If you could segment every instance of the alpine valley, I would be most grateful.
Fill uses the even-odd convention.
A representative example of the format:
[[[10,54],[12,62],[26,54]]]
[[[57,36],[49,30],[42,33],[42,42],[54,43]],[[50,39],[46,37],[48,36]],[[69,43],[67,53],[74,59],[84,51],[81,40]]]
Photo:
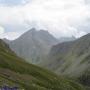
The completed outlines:
[[[6,75],[3,78],[4,81],[5,79],[6,76],[10,77],[10,81],[6,81],[11,83],[11,80],[15,86],[15,81],[12,80],[14,74],[16,78],[15,79],[20,86],[24,88],[30,87],[31,89],[31,86],[33,90],[84,90],[90,90],[90,34],[88,34],[84,36],[77,39],[74,37],[68,38],[64,37],[59,39],[57,39],[47,31],[43,30],[39,30],[39,31],[34,28],[32,28],[32,29],[28,31],[15,40],[11,41],[7,40],[8,39],[3,39],[6,43],[4,43],[1,39],[1,47],[3,47],[3,48],[0,55],[1,55],[1,61],[2,65],[1,70],[3,75],[0,76]],[[24,80],[22,84],[21,81],[21,80]],[[3,74],[3,70],[5,70],[5,73],[4,72]],[[19,81],[19,77],[21,78]],[[6,45],[7,42],[8,45]],[[6,67],[7,69],[7,70],[5,69]],[[28,83],[25,82],[28,81]],[[39,66],[34,66],[37,65]],[[41,69],[44,68],[46,69]],[[8,76],[7,74],[8,72]]]
[[[34,65],[30,64],[26,62],[21,58],[17,56],[16,55],[3,40],[0,40],[0,89],[3,90],[3,87],[7,87],[6,86],[11,88],[15,87],[19,88],[16,90],[85,90],[84,87],[75,81],[71,79],[67,78],[63,76],[60,76],[56,75],[50,71],[45,69],[43,69]],[[11,90],[10,88],[9,90]]]

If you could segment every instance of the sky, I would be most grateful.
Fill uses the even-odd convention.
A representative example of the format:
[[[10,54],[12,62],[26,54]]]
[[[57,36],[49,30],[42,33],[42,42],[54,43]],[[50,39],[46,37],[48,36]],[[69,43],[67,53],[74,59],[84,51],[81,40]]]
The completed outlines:
[[[38,30],[42,29],[47,30],[56,37],[58,38],[61,37],[69,37],[73,36],[77,37],[77,38],[82,36],[88,33],[90,33],[90,0],[0,0],[0,38],[6,38],[12,40],[13,40],[17,38],[23,33],[32,28],[36,28]]]

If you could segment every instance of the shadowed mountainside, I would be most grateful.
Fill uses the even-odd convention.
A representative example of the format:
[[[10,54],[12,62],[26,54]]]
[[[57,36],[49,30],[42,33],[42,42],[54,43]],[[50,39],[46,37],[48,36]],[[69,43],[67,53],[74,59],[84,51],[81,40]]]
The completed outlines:
[[[74,41],[68,42],[66,42],[53,46],[48,56],[48,59],[45,65],[45,67],[49,68],[49,69],[54,71],[58,74],[62,74],[70,77],[78,78],[80,82],[84,84],[85,85],[90,87],[90,34],[88,34]]]

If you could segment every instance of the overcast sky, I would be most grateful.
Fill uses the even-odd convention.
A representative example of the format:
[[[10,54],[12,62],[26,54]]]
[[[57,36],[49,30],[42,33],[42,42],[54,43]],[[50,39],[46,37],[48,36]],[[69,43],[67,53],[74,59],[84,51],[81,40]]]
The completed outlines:
[[[90,32],[90,0],[0,0],[0,38],[3,38],[14,39],[21,35],[24,32],[28,30],[33,27],[37,28],[38,30],[41,29],[47,30],[55,36],[57,37],[68,36],[70,37],[71,36],[79,37]]]

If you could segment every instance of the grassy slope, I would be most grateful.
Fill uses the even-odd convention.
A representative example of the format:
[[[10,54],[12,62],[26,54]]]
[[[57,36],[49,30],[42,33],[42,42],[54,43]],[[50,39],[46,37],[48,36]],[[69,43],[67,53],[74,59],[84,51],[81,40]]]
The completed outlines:
[[[56,46],[52,49],[50,58],[53,58],[51,59],[53,60],[48,62],[51,63],[51,68],[50,65],[48,65],[50,69],[55,71],[55,72],[59,74],[62,73],[65,75],[67,75],[71,77],[78,78],[79,78],[80,82],[85,85],[89,87],[90,87],[90,34],[86,35],[75,41],[71,42],[62,43]],[[90,88],[88,89],[90,90]]]
[[[28,63],[24,62],[25,61],[15,55],[9,48],[1,39],[0,41],[0,86],[6,85],[13,86],[17,86],[22,89],[23,87],[26,90],[83,90],[83,87],[77,83],[74,82],[68,79],[63,78],[62,76],[60,77],[57,76],[51,72],[48,71],[41,68]]]

